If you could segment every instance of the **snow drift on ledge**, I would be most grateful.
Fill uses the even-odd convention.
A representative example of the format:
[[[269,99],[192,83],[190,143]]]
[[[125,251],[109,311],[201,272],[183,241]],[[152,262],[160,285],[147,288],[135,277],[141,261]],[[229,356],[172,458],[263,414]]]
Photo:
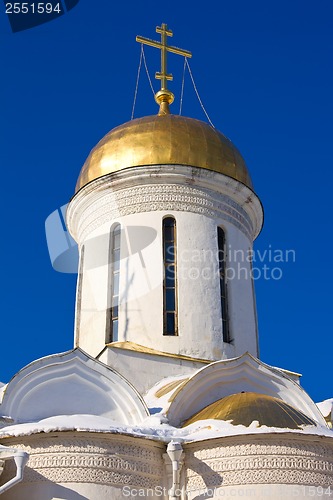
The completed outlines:
[[[261,426],[254,420],[249,427],[242,425],[233,425],[228,421],[215,420],[211,419],[199,421],[183,428],[176,428],[168,424],[166,418],[160,414],[151,416],[144,420],[141,425],[133,426],[118,424],[108,418],[92,415],[64,415],[46,418],[37,422],[10,425],[0,429],[0,438],[24,436],[40,433],[44,433],[64,431],[70,431],[93,432],[122,434],[168,442],[173,439],[185,442],[197,441],[227,436],[266,433],[299,433],[333,437],[333,431],[325,427],[313,426],[305,426],[300,429],[292,429]]]

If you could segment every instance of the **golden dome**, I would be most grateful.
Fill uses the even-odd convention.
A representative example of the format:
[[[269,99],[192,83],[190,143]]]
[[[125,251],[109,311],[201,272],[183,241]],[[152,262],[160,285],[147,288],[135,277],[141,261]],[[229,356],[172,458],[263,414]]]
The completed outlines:
[[[264,425],[270,427],[296,429],[303,425],[316,425],[315,422],[304,414],[287,403],[277,398],[262,394],[250,392],[243,392],[227,396],[207,406],[187,420],[182,426],[186,426],[200,420],[211,419],[231,421],[233,425],[243,425],[248,426],[254,421],[259,421],[259,426]]]
[[[215,171],[231,177],[252,188],[252,182],[243,158],[235,146],[221,133],[205,122],[177,115],[167,114],[161,114],[132,120],[111,130],[92,150],[81,170],[76,187],[76,192],[90,182],[107,174],[119,171],[130,167],[150,165],[176,164],[203,168]]]

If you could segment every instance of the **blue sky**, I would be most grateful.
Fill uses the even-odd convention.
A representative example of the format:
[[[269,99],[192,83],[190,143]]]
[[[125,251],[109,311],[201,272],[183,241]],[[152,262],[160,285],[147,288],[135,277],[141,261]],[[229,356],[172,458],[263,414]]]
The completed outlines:
[[[1,166],[2,260],[1,316],[2,320],[0,380],[6,382],[22,367],[37,358],[72,348],[76,275],[56,273],[51,266],[46,243],[44,225],[49,214],[69,201],[73,193],[78,174],[92,147],[112,128],[130,119],[141,46],[134,41],[137,34],[156,39],[155,27],[165,21],[174,33],[172,44],[192,51],[191,67],[200,96],[214,125],[234,142],[244,156],[265,211],[264,228],[255,243],[256,251],[294,249],[297,260],[278,264],[284,274],[280,280],[260,278],[255,281],[258,314],[261,359],[266,363],[303,373],[302,385],[316,402],[333,396],[331,380],[332,352],[332,222],[331,218],[333,82],[332,56],[333,44],[333,5],[331,1],[281,0],[277,2],[239,0],[235,2],[220,0],[194,6],[192,2],[168,2],[166,12],[155,2],[143,0],[137,3],[81,0],[76,7],[60,18],[35,28],[13,34],[4,11],[0,12],[1,68]],[[146,77],[141,73],[135,117],[153,114],[157,111]],[[183,106],[183,115],[206,120],[187,76]],[[169,56],[169,68],[175,77],[170,87],[177,96],[172,111],[178,113],[183,60],[178,56]],[[145,51],[151,75],[159,68],[159,56],[153,47]]]

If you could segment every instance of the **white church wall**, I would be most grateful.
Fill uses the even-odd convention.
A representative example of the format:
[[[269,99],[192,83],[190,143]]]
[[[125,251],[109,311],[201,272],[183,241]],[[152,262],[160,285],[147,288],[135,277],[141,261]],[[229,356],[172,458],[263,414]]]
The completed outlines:
[[[227,497],[244,498],[269,498],[275,500],[310,497],[321,498],[332,496],[333,462],[333,443],[331,438],[320,436],[293,434],[287,432],[282,434],[250,435],[227,437],[194,443],[184,444],[185,458],[185,483],[186,499],[193,500],[208,498],[223,498]]]
[[[118,341],[131,341],[163,351],[212,360],[234,357],[248,351],[257,356],[257,329],[249,261],[242,262],[243,273],[239,275],[238,262],[228,262],[231,277],[228,282],[230,331],[234,340],[232,344],[222,343],[222,326],[216,238],[218,221],[201,215],[183,212],[165,211],[130,215],[119,219],[123,229],[122,236],[124,241],[132,234],[131,246],[138,248],[140,244],[140,232],[132,229],[148,227],[157,233],[154,242],[139,253],[126,257],[126,247],[120,265],[120,297]],[[108,281],[108,247],[111,224],[107,223],[93,232],[85,243],[85,258],[80,305],[79,345],[93,355],[98,355],[107,340],[106,334]],[[167,216],[175,216],[177,227],[178,336],[163,336],[163,288],[162,219]],[[237,246],[245,256],[251,244],[248,239],[230,224],[224,222],[228,245]],[[97,253],[101,261],[101,266],[94,265]]]
[[[102,362],[111,366],[125,376],[141,394],[144,394],[156,384],[165,378],[186,375],[190,376],[208,363],[193,360],[189,360],[141,352],[114,347],[110,344],[99,358]]]
[[[1,496],[3,500],[49,500],[53,499],[80,500],[98,500],[122,499],[126,498],[127,491],[158,491],[157,487],[165,486],[163,454],[165,450],[165,444],[141,438],[112,434],[67,432],[59,433],[39,434],[17,438],[7,439],[14,448],[18,447],[29,453],[29,460],[26,466],[23,481]],[[5,467],[2,482],[13,474],[12,466],[9,462]],[[162,498],[156,495],[149,498]]]
[[[73,235],[85,248],[83,279],[78,298],[79,309],[77,313],[77,339],[80,346],[96,357],[107,341],[108,320],[106,312],[108,291],[108,250],[110,229],[118,222],[124,228],[123,237],[128,245],[122,251],[120,282],[120,298],[119,333],[115,340],[136,342],[163,351],[214,360],[233,357],[248,351],[257,356],[257,331],[254,294],[249,261],[245,259],[252,245],[251,241],[260,229],[262,213],[258,200],[251,191],[234,180],[213,172],[181,166],[167,166],[162,167],[138,167],[104,177],[93,182],[81,190],[72,201],[68,211],[68,224]],[[163,336],[163,269],[162,246],[162,218],[170,215],[175,217],[177,226],[178,336]],[[230,328],[233,341],[229,343],[222,343],[221,305],[217,255],[217,225],[225,229],[227,246],[242,253],[241,262],[226,262],[233,274],[228,283]],[[141,244],[145,232],[155,235],[146,246]],[[94,265],[97,255],[102,265]],[[238,264],[242,265],[243,273],[239,275]],[[129,242],[130,256],[126,257]]]
[[[221,220],[220,225],[224,225],[226,232],[226,237],[227,253],[226,257],[228,297],[228,309],[230,325],[230,335],[233,340],[231,345],[225,345],[226,349],[223,359],[228,358],[236,357],[248,352],[258,358],[258,328],[257,321],[253,279],[252,281],[251,262],[249,258],[252,247],[252,241],[240,231],[233,224],[227,224]]]

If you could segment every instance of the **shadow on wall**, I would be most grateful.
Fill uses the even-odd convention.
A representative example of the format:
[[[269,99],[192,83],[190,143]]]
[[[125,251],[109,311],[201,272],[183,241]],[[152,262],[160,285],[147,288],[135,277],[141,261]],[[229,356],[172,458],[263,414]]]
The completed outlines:
[[[55,485],[52,483],[53,484],[49,486],[49,490],[45,496],[45,492],[43,492],[43,500],[52,500],[56,498],[58,500],[89,500],[89,497],[85,496],[73,491],[68,488],[59,485]]]
[[[195,472],[200,476],[201,476],[205,484],[205,488],[202,488],[200,493],[197,496],[193,497],[193,500],[205,500],[215,497],[213,490],[219,489],[223,484],[223,479],[220,474],[214,471],[206,464],[194,456],[191,456],[191,469]],[[213,487],[210,485],[214,485]]]
[[[23,477],[23,481],[6,492],[4,495],[4,500],[24,500],[28,499],[39,500],[90,500],[89,497],[80,494],[66,487],[55,484],[37,472],[33,470],[34,482],[25,482]],[[27,466],[25,470],[25,476],[32,470]]]

